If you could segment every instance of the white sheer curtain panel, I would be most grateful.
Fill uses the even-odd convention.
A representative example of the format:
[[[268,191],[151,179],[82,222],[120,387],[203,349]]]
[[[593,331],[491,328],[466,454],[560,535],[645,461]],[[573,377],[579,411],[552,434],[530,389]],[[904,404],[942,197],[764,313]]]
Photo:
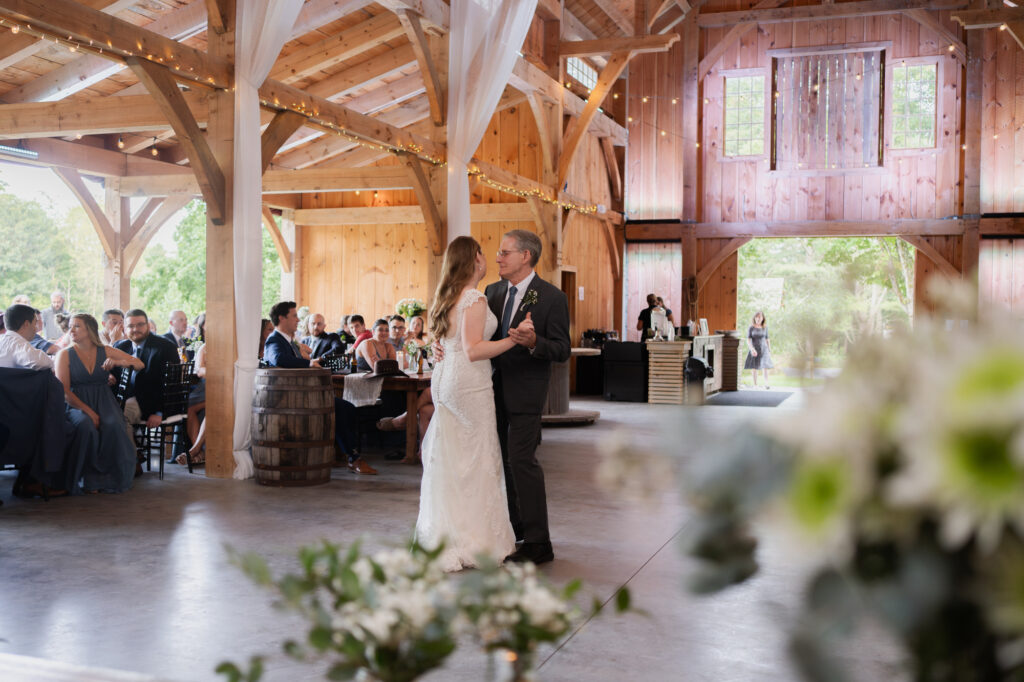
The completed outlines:
[[[236,87],[235,92],[233,228],[234,248],[234,276],[237,354],[234,390],[235,418],[233,437],[235,466],[234,479],[253,478],[254,469],[250,451],[251,405],[254,387],[254,375],[258,365],[257,349],[260,330],[262,295],[262,197],[261,128],[258,89],[265,79],[290,33],[304,0],[244,0],[237,3],[235,60]]]
[[[470,234],[470,201],[467,165],[480,143],[506,85],[535,12],[537,0],[451,0],[449,41],[449,84],[447,130],[448,146],[448,239]]]

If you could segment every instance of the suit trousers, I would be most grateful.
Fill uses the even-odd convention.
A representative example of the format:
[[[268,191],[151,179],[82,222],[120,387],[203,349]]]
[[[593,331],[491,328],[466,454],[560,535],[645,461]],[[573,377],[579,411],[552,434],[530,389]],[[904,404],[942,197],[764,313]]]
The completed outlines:
[[[536,450],[541,438],[541,414],[506,412],[496,381],[496,417],[503,462],[509,509],[510,520],[517,539],[529,543],[550,543],[544,474],[536,456]]]

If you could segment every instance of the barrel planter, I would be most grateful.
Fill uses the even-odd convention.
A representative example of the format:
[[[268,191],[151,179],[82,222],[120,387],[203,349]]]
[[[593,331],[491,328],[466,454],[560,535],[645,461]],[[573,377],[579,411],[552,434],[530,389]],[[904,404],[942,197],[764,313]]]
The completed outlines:
[[[329,482],[335,454],[334,443],[334,399],[330,371],[322,369],[269,369],[257,369],[252,411],[252,450],[257,482],[262,485],[277,486],[311,486]]]

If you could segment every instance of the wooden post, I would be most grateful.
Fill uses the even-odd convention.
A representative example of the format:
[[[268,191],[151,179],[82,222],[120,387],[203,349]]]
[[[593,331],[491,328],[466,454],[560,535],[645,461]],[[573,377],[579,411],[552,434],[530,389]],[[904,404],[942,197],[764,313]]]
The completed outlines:
[[[130,230],[130,214],[129,199],[120,197],[120,178],[109,178],[104,182],[105,196],[104,212],[115,235],[113,246],[113,256],[108,259],[105,253],[104,308],[118,308],[125,312],[131,306],[130,283],[130,272],[125,261],[125,236]]]
[[[222,224],[214,224],[212,217],[207,218],[207,308],[207,387],[206,476],[230,479],[234,470],[233,443],[234,407],[234,365],[236,358],[236,331],[234,301],[234,272],[233,213],[234,93],[230,90],[216,90],[210,97],[207,138],[211,152],[224,177],[224,195],[221,199],[223,218]],[[235,8],[231,5],[223,32],[208,32],[209,50],[211,54],[233,62],[235,38]],[[250,409],[243,405],[237,409]]]
[[[429,190],[440,217],[440,230],[441,254],[430,253],[428,257],[428,277],[427,286],[428,298],[432,297],[440,280],[443,255],[449,241],[448,230],[448,185],[447,166],[433,168],[425,167]],[[441,36],[428,38],[431,61],[434,67],[438,84],[444,101],[445,121],[442,125],[433,125],[430,135],[431,141],[447,148],[447,131],[446,127],[447,101],[449,78],[449,62],[448,58],[449,38],[447,32]],[[418,226],[410,229],[421,229]],[[423,229],[430,229],[425,225]]]
[[[296,226],[294,222],[295,211],[291,209],[283,209],[281,217],[281,232],[286,244],[292,253],[292,266],[289,272],[282,271],[281,278],[281,300],[295,300],[296,268]],[[264,316],[270,311],[263,311]]]

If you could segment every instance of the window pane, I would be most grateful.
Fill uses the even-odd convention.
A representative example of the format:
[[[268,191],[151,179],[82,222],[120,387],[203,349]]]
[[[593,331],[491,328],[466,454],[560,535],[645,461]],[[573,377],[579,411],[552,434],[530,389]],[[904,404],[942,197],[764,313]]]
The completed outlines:
[[[935,147],[935,121],[937,82],[937,64],[928,64],[908,66],[900,64],[893,67],[892,129],[891,147],[895,149],[911,149]]]
[[[738,156],[759,155],[764,153],[764,98],[765,76],[753,76],[749,77],[725,77],[725,124],[723,149],[725,156]]]

